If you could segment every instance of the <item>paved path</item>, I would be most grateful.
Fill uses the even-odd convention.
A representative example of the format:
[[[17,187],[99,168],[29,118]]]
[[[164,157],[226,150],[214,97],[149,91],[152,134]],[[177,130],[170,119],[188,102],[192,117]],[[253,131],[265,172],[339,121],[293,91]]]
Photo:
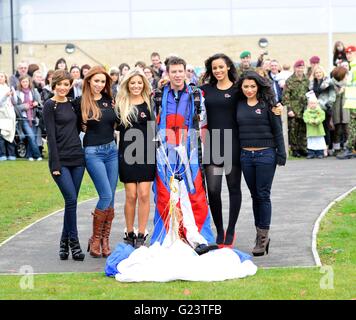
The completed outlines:
[[[273,206],[272,225],[270,233],[271,242],[269,255],[252,259],[260,267],[314,266],[315,262],[312,253],[312,233],[315,221],[330,202],[356,185],[356,159],[340,161],[333,158],[320,160],[301,160],[289,161],[286,167],[278,168],[272,191],[272,202]],[[77,262],[70,259],[66,261],[60,261],[58,257],[58,249],[63,211],[51,215],[37,222],[5,243],[0,248],[0,273],[18,273],[21,267],[26,265],[31,266],[33,273],[62,272],[103,272],[106,260],[102,258],[96,259],[91,257],[87,254],[84,262]],[[255,233],[249,193],[243,180],[243,202],[237,226],[237,246],[241,251],[250,252],[254,244]],[[91,211],[98,200],[94,199],[79,204],[78,226],[82,247],[86,249],[86,242],[91,233]],[[119,241],[122,241],[124,225],[123,205],[124,201],[124,193],[118,191],[116,201],[116,216],[110,242],[113,249]],[[228,193],[225,185],[223,191],[224,220],[227,224],[228,210]],[[151,220],[149,226],[153,226]]]

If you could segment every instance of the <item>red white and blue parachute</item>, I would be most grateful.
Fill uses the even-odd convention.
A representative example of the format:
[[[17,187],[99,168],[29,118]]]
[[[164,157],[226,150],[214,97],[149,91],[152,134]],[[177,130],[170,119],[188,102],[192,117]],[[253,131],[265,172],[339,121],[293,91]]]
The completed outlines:
[[[226,248],[210,251],[200,256],[193,250],[197,245],[214,243],[214,237],[211,227],[210,214],[202,176],[199,137],[199,130],[206,125],[204,107],[202,103],[200,113],[195,109],[192,88],[186,87],[177,98],[167,85],[163,91],[161,110],[157,119],[157,138],[159,146],[156,153],[157,157],[156,177],[153,186],[155,206],[154,225],[150,247],[142,246],[136,250],[130,245],[120,243],[106,261],[105,272],[107,276],[115,276],[116,280],[123,282],[156,281],[162,282],[180,279],[192,281],[222,281],[228,279],[240,278],[255,274],[257,270],[249,255],[235,249],[231,250]],[[201,101],[203,100],[199,91]]]
[[[198,115],[194,105],[194,97],[191,86],[187,86],[179,98],[178,102],[174,99],[172,90],[167,85],[163,91],[161,111],[157,121],[157,136],[159,144],[157,151],[156,179],[153,186],[155,201],[154,231],[151,240],[151,244],[157,241],[162,243],[172,225],[172,215],[177,207],[180,214],[177,229],[179,235],[194,247],[194,244],[214,242],[214,236],[212,232],[210,216],[199,159],[199,129],[205,126],[205,118],[203,109]]]

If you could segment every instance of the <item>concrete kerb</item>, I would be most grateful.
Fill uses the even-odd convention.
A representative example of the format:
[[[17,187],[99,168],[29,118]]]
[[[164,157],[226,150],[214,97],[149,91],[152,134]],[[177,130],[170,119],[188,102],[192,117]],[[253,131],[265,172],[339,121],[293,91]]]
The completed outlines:
[[[355,186],[341,195],[337,198],[331,202],[329,204],[321,213],[315,223],[313,228],[312,237],[312,249],[313,257],[315,262],[315,266],[311,266],[291,267],[292,268],[304,268],[321,267],[322,265],[317,249],[317,235],[319,231],[320,225],[322,220],[326,214],[331,208],[333,206],[348,196],[352,191],[356,190],[356,186]],[[62,208],[39,219],[27,226],[10,237],[1,243],[0,242],[0,247],[2,246],[21,233],[30,228],[37,223],[43,220],[64,210],[63,208]],[[91,201],[98,197],[94,197],[78,203],[78,205]],[[273,269],[277,267],[264,267],[263,269]],[[121,192],[125,190],[123,188],[116,191]],[[43,274],[51,274],[49,273],[40,273]],[[277,268],[285,268],[283,267],[279,267]],[[11,275],[17,275],[12,273]]]
[[[332,206],[333,206],[342,200],[355,190],[356,190],[356,186],[346,192],[330,203],[329,204],[321,213],[316,221],[314,225],[312,236],[312,251],[316,266],[321,267],[322,265],[317,249],[317,235],[319,231],[321,221],[329,210],[330,210]]]
[[[56,214],[62,211],[64,211],[64,208],[62,208],[43,217],[35,221],[29,225],[19,231],[5,240],[1,243],[0,242],[0,247],[2,246],[18,235],[22,233],[33,226],[34,225],[46,219],[51,216]],[[84,203],[97,199],[97,197],[93,197],[93,198],[88,199],[78,203],[78,206]],[[115,192],[119,192],[124,191],[124,188],[120,189]]]

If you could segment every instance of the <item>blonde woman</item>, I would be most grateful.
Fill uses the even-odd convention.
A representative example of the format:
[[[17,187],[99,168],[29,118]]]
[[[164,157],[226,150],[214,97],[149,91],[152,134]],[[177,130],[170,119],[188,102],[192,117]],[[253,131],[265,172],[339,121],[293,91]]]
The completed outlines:
[[[113,103],[111,91],[111,78],[104,68],[100,66],[94,66],[87,73],[83,81],[83,91],[81,99],[81,111],[82,121],[85,131],[83,142],[85,157],[86,168],[94,184],[99,196],[99,200],[93,213],[93,234],[89,241],[88,250],[93,257],[108,257],[111,253],[109,243],[109,239],[112,223],[114,216],[114,199],[118,176],[118,155],[116,143],[114,137],[114,128],[117,121],[117,117]]]
[[[119,114],[120,122],[118,130],[120,131],[119,154],[119,173],[120,181],[124,183],[126,196],[125,208],[126,230],[124,241],[136,248],[143,246],[146,238],[146,227],[149,215],[150,205],[150,196],[151,184],[154,179],[155,173],[155,146],[153,142],[154,128],[154,116],[151,107],[151,87],[143,72],[139,68],[135,68],[127,73],[120,85],[120,89],[116,101],[116,106]],[[134,230],[135,210],[138,202],[138,229],[137,236]]]

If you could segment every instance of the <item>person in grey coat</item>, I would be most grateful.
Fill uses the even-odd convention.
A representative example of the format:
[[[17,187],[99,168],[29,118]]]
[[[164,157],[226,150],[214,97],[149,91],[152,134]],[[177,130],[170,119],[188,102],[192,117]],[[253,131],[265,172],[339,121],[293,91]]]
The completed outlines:
[[[345,101],[345,89],[347,82],[348,70],[345,68],[340,66],[333,69],[331,74],[336,94],[336,100],[333,105],[333,121],[335,128],[332,135],[333,149],[333,156],[340,152],[343,146],[347,140],[349,134],[349,130],[348,126],[350,121],[350,109],[343,108]]]

